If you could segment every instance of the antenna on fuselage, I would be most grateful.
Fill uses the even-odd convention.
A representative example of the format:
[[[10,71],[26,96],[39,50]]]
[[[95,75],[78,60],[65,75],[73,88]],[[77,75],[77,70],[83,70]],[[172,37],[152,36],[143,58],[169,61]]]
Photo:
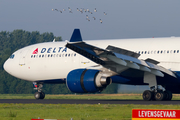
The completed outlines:
[[[54,43],[55,41],[55,37],[53,41]]]

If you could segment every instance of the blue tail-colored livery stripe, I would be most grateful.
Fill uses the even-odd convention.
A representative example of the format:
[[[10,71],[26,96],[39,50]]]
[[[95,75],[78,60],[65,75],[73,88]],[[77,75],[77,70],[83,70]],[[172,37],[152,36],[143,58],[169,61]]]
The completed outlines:
[[[80,34],[80,29],[74,29],[74,31],[71,37],[70,42],[78,42],[82,41],[81,32]]]

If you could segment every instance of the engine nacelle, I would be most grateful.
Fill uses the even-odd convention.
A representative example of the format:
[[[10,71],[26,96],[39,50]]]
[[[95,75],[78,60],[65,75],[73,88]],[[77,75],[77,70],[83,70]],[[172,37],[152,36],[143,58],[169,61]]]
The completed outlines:
[[[70,91],[77,93],[92,93],[96,92],[101,91],[105,88],[106,88],[107,85],[111,84],[112,81],[110,77],[106,77],[102,74],[101,73],[99,70],[89,69],[75,69],[77,70],[73,70],[68,74],[66,82],[67,87],[71,90]]]

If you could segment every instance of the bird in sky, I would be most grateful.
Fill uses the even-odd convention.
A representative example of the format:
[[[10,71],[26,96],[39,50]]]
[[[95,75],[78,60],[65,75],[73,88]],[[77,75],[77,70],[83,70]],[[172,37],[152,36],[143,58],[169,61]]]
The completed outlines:
[[[90,9],[81,8],[77,8],[76,10],[82,13],[85,12],[83,13],[88,12],[87,14],[93,14],[93,12],[97,12],[97,10],[95,7],[92,13],[90,10]],[[89,21],[90,21],[90,18],[94,18],[92,19],[95,20],[97,19],[98,20],[97,16],[92,15],[94,16],[88,15],[86,15],[86,20]],[[63,8],[62,10],[54,9],[51,10],[53,11],[57,11],[61,13],[63,13],[63,11],[67,11]],[[73,13],[71,8],[69,6],[68,9],[69,13]],[[102,23],[103,21],[100,19],[99,20],[102,25]],[[107,15],[107,13],[105,12],[102,13],[105,15]]]
[[[102,23],[102,20],[100,18],[100,23]]]
[[[86,18],[89,22],[91,20],[87,18]]]
[[[97,12],[96,8],[95,7],[94,12]]]
[[[83,13],[83,9],[81,7],[80,12]]]
[[[71,14],[72,12],[72,10],[69,6],[68,9]]]

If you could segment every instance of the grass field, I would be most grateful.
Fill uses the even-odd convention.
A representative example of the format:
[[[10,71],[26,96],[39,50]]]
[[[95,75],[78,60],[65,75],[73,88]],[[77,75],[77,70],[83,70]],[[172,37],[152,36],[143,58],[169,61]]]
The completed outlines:
[[[39,117],[45,119],[52,119],[69,120],[73,117],[73,120],[131,120],[131,115],[132,109],[180,109],[180,105],[134,105],[130,104],[126,105],[108,104],[102,104],[98,105],[98,104],[93,105],[87,104],[37,104],[0,104],[0,120],[29,120],[33,118],[37,118]]]
[[[137,105],[129,104],[125,105],[113,104],[96,104],[92,105],[88,104],[0,104],[0,120],[32,120],[30,119],[35,118],[37,119],[39,117],[45,119],[52,119],[69,120],[73,117],[73,120],[131,120],[131,115],[132,109],[180,109],[180,105]],[[142,99],[141,94],[89,94],[87,95],[48,95],[47,94],[46,99],[137,99]],[[0,95],[0,99],[34,99],[33,95],[29,94],[31,95]],[[174,100],[179,99],[180,101],[180,96],[178,95],[174,95]]]

